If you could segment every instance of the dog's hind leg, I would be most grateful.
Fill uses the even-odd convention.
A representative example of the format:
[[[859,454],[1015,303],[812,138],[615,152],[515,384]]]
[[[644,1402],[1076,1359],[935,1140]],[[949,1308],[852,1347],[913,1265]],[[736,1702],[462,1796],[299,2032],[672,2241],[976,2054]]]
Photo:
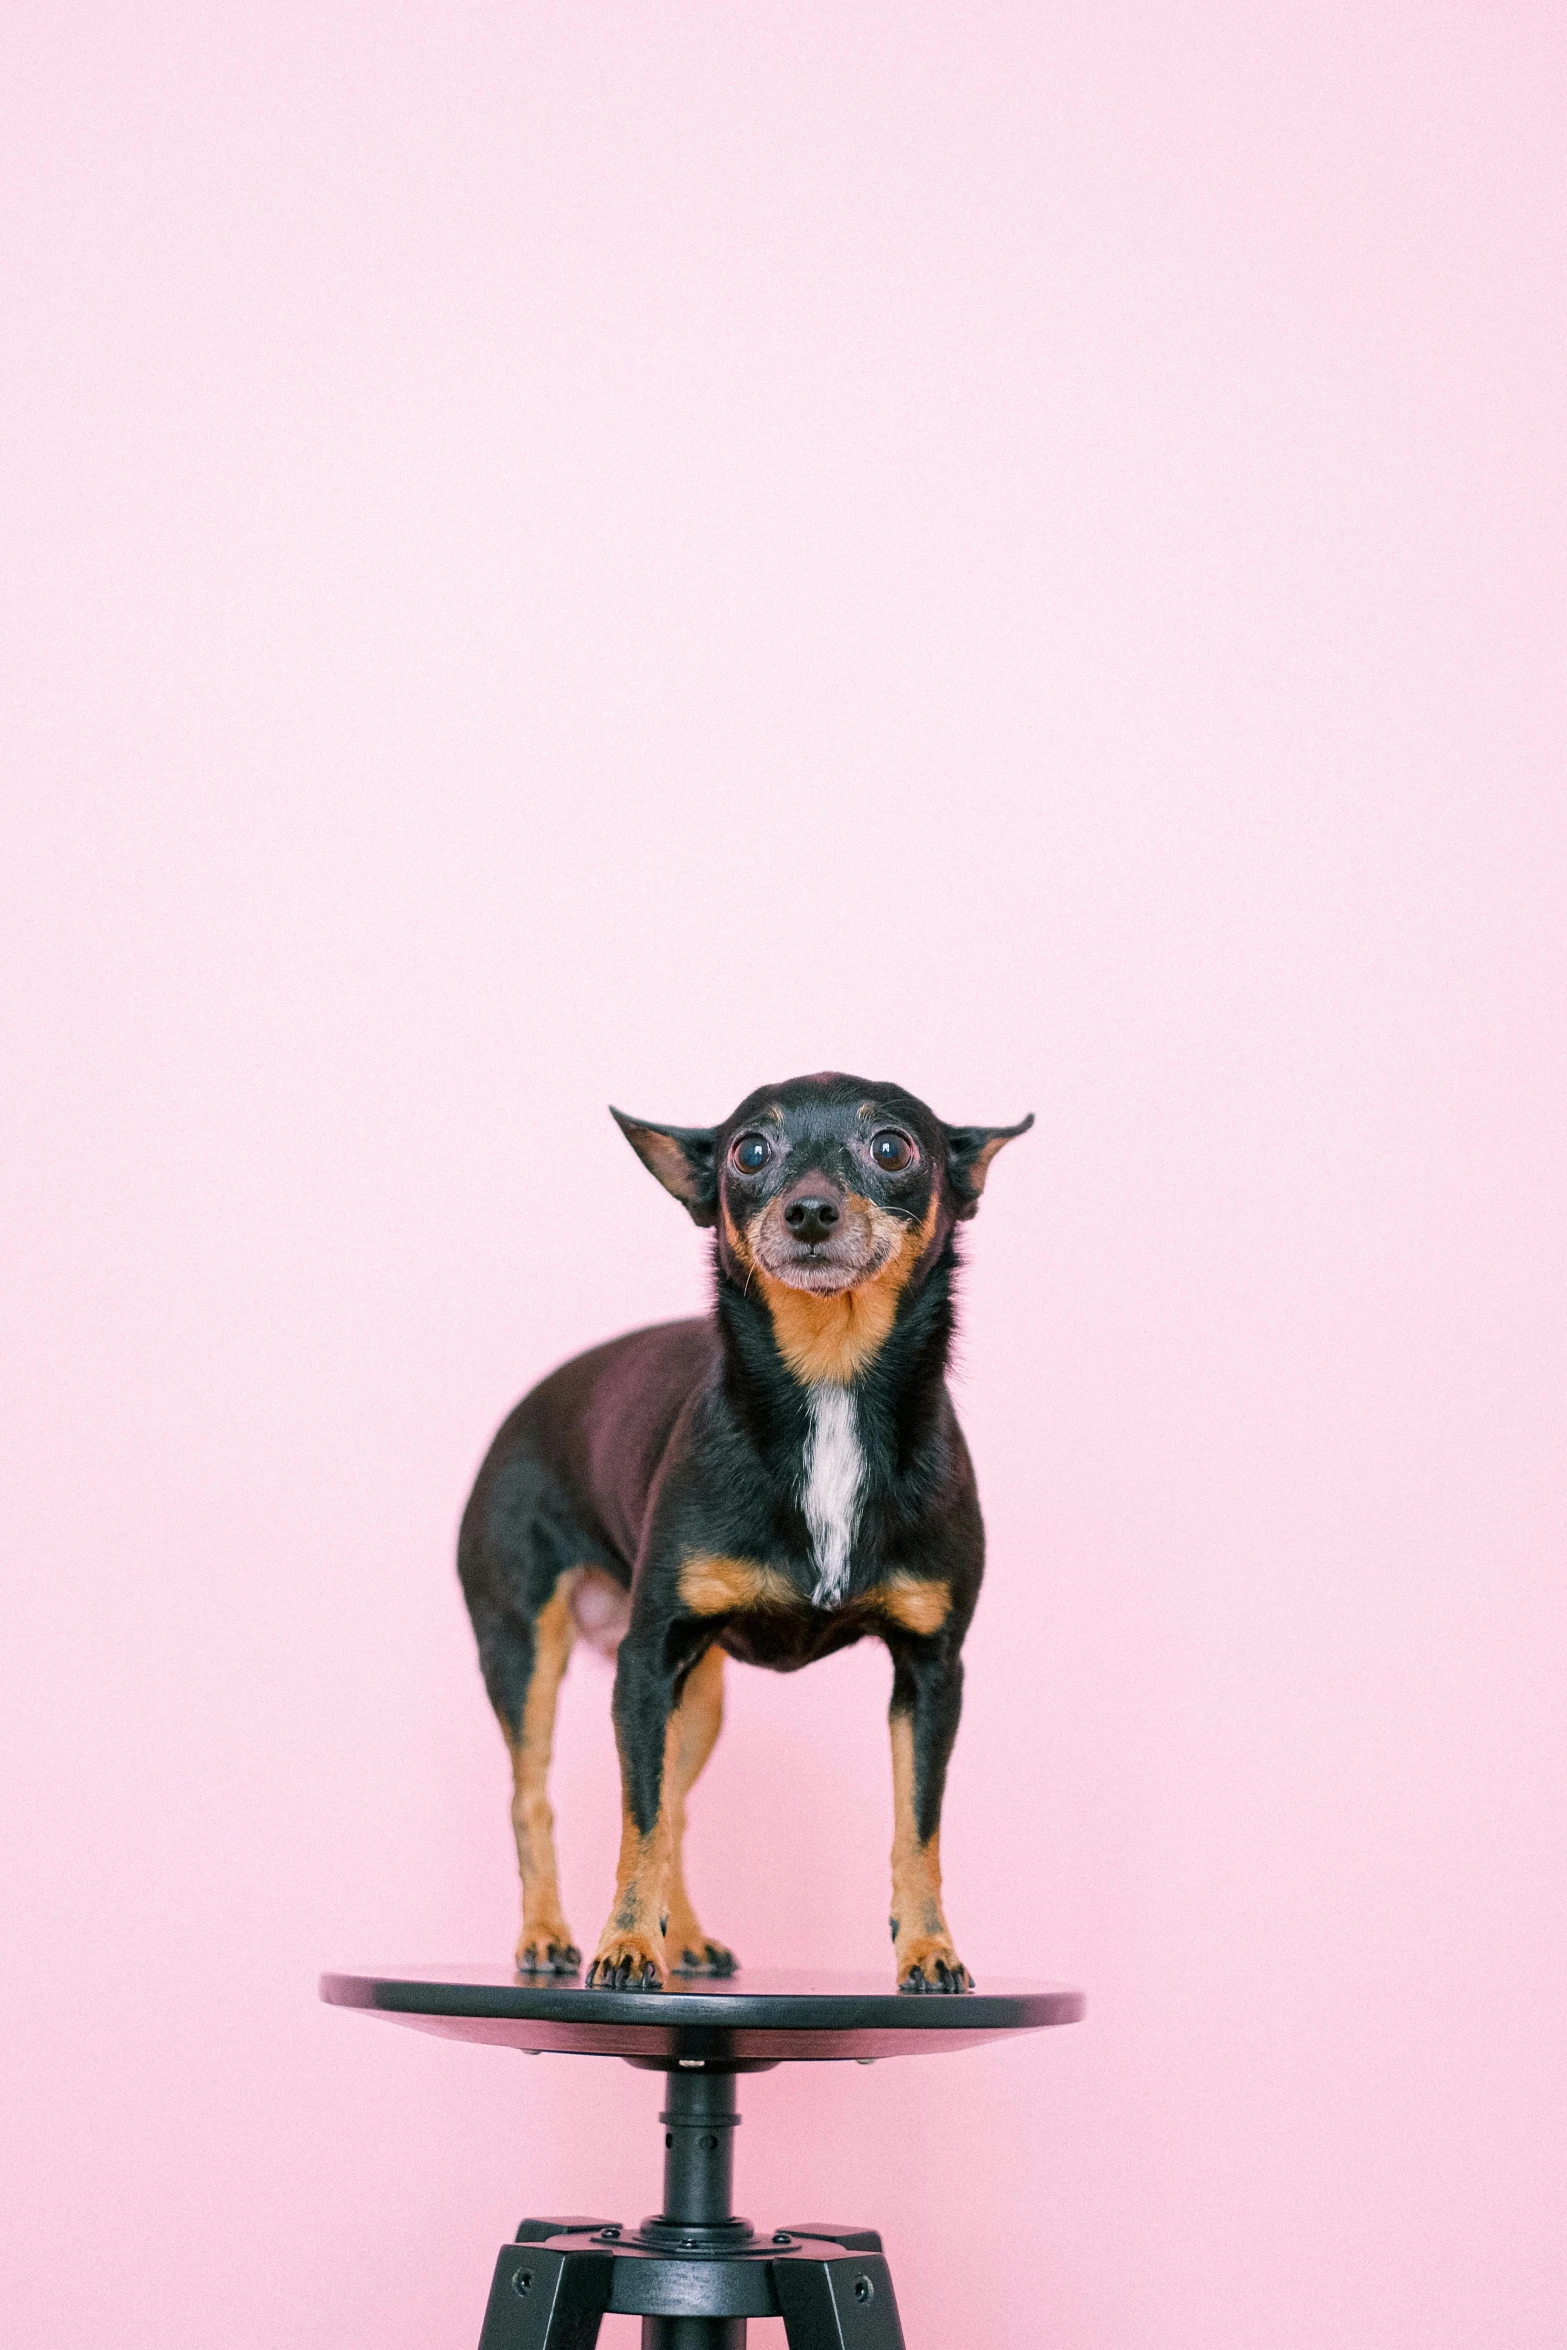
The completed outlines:
[[[705,1936],[686,1888],[682,1866],[686,1797],[707,1762],[722,1726],[724,1651],[715,1644],[704,1655],[689,1673],[676,1716],[678,1743],[674,1749],[669,1800],[670,1850],[666,1939],[672,1971],[682,1974],[727,1976],[735,1972],[738,1963],[732,1951]]]
[[[531,1666],[514,1722],[501,1713],[513,1767],[512,1815],[522,1893],[523,1925],[516,1952],[516,1966],[525,1971],[575,1972],[582,1961],[563,1914],[559,1891],[548,1781],[558,1694],[576,1632],[570,1597],[577,1575],[565,1573],[533,1621]]]

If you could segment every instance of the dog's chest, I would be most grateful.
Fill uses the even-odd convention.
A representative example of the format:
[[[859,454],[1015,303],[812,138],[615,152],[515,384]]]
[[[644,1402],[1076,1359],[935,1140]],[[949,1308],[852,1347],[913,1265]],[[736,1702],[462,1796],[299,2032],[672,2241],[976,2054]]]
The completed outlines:
[[[812,1390],[809,1426],[802,1463],[802,1502],[817,1575],[811,1601],[818,1607],[836,1605],[847,1588],[851,1551],[858,1522],[865,1469],[852,1392],[843,1386],[821,1385]]]

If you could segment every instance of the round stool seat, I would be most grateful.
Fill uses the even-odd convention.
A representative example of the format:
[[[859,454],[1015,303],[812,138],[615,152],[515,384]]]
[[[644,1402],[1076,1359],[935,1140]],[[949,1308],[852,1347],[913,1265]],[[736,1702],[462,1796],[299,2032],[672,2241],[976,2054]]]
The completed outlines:
[[[1086,2002],[1077,1990],[1003,1980],[964,1994],[900,1994],[878,1976],[786,1971],[741,1971],[728,1978],[673,1977],[663,1991],[599,1989],[556,1977],[523,1975],[505,1968],[441,1966],[391,1973],[327,1973],[321,1978],[321,1998],[443,2036],[539,2052],[609,2055],[662,2068],[681,2066],[759,2067],[786,2061],[861,2061],[974,2047],[1000,2036],[1071,2023],[1082,2018]]]
[[[893,2282],[876,2229],[815,2220],[759,2230],[732,2210],[732,2176],[740,2075],[791,2061],[857,2061],[949,2051],[1080,2019],[1086,2003],[1076,1990],[1005,1981],[963,1994],[899,1994],[879,1976],[743,1971],[727,1978],[672,1978],[665,1991],[611,1990],[499,1968],[469,1966],[323,1975],[322,1999],[442,2036],[543,2053],[610,2056],[665,2075],[662,2208],[637,2226],[585,2214],[525,2218],[496,2262],[478,2350],[593,2350],[604,2314],[641,2318],[643,2350],[743,2350],[750,2318],[782,2318],[790,2350],[905,2350]]]

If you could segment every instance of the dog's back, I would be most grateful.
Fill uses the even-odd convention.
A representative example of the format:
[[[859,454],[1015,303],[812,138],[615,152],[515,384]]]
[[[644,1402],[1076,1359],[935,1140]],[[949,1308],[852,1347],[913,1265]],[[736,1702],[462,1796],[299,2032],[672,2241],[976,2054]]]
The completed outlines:
[[[708,1317],[671,1322],[634,1331],[570,1359],[528,1392],[502,1425],[488,1450],[463,1517],[458,1546],[459,1574],[477,1625],[487,1614],[534,1616],[564,1572],[594,1567],[629,1590],[652,1485],[680,1414],[715,1374],[718,1358],[717,1325]],[[481,1661],[491,1670],[481,1634]]]

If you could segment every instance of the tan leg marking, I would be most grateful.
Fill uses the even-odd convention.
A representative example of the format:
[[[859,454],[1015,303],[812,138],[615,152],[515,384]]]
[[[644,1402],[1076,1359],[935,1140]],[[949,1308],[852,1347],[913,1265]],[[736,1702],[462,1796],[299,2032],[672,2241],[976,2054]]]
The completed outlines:
[[[724,1652],[717,1646],[710,1648],[689,1675],[678,1711],[679,1736],[670,1799],[670,1851],[666,1940],[669,1965],[679,1973],[728,1975],[738,1964],[728,1947],[707,1939],[688,1894],[683,1873],[683,1840],[685,1825],[685,1799],[711,1754],[722,1725]]]
[[[519,1969],[573,1972],[581,1961],[562,1911],[557,1875],[552,1812],[547,1789],[558,1694],[576,1632],[570,1602],[576,1571],[563,1575],[534,1624],[535,1655],[519,1733],[509,1740],[514,1782],[512,1813],[522,1891],[523,1925],[516,1954]]]
[[[972,1980],[956,1953],[942,1906],[938,1831],[925,1844],[919,1841],[916,1823],[915,1762],[912,1722],[907,1714],[894,1714],[890,1722],[894,1791],[895,1825],[892,1853],[892,1922],[898,1986],[900,1990],[962,1990],[972,1988]]]
[[[686,1796],[709,1758],[722,1724],[724,1652],[714,1646],[692,1670],[667,1728],[659,1815],[651,1836],[643,1837],[625,1807],[614,1902],[589,1973],[597,1981],[627,1969],[626,1982],[663,1985],[671,1968],[682,1973],[729,1974],[737,1964],[731,1951],[705,1936],[684,1883],[682,1856]]]
[[[613,1904],[588,1971],[588,1981],[604,1987],[663,1987],[669,1974],[665,1930],[671,1870],[671,1810],[681,1738],[679,1709],[668,1718],[659,1811],[651,1833],[643,1836],[622,1793],[622,1831]]]

